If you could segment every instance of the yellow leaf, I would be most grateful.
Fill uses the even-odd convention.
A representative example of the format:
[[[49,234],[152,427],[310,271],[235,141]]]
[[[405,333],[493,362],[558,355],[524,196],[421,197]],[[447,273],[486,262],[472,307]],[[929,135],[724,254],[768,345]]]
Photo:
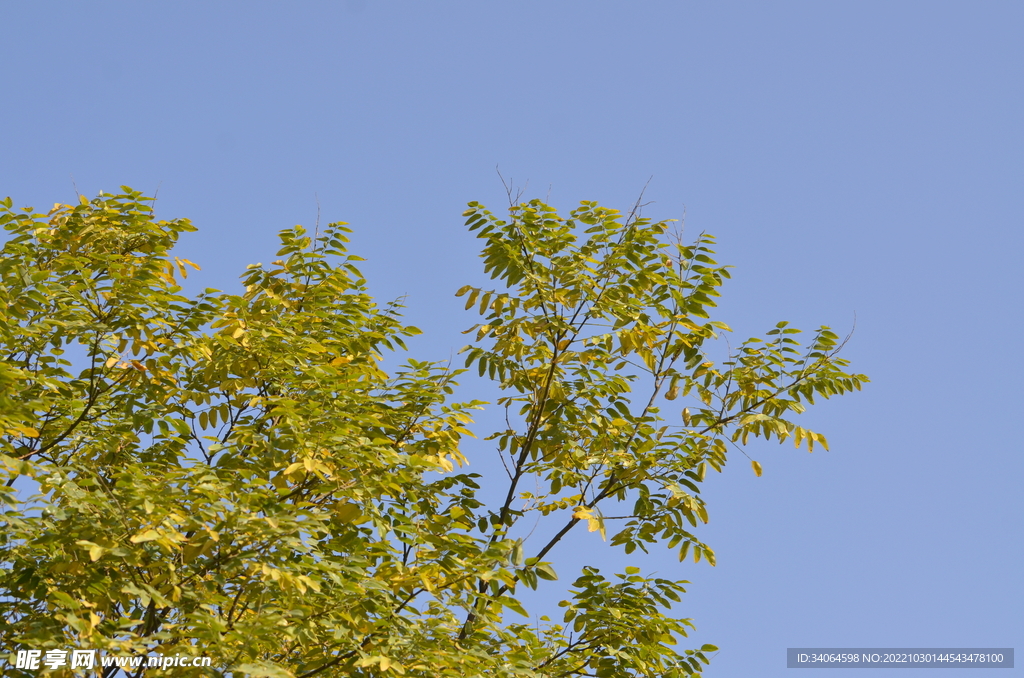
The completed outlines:
[[[352,362],[354,356],[348,355],[350,356],[341,356],[337,357],[330,361],[331,366],[338,366]]]
[[[160,538],[161,534],[154,529],[149,529],[131,537],[130,540],[133,543],[139,543],[156,540]]]
[[[116,356],[111,356],[113,357],[108,358],[105,364],[105,368],[110,368],[117,364],[120,358]]]
[[[338,519],[342,522],[347,523],[352,522],[361,513],[360,509],[357,505],[349,503],[344,503],[339,506],[335,513]]]
[[[762,477],[762,468],[759,462],[752,460],[751,463],[754,472],[757,477]]]
[[[211,545],[211,541],[208,540],[198,544],[186,544],[182,550],[182,557],[185,562],[192,562],[197,557],[201,555],[205,548]]]

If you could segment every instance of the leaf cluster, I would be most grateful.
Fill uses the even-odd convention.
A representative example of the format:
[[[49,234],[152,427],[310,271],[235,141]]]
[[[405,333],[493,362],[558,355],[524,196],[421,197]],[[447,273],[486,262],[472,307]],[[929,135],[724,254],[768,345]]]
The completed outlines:
[[[791,421],[809,403],[860,388],[866,377],[846,372],[836,335],[822,327],[804,349],[785,322],[716,365],[706,347],[729,327],[710,317],[729,269],[714,262],[710,235],[684,245],[667,222],[653,222],[585,202],[565,219],[540,201],[512,205],[505,220],[471,202],[466,223],[483,241],[484,266],[501,287],[458,291],[482,317],[465,352],[466,367],[494,381],[508,426],[488,435],[509,472],[502,497],[485,497],[461,447],[479,403],[452,400],[459,371],[446,364],[410,360],[389,375],[378,363],[419,330],[402,324],[397,303],[380,306],[369,296],[342,222],[310,235],[301,226],[282,231],[276,261],[246,269],[239,294],[208,289],[191,298],[180,283],[196,265],[171,254],[180,235],[195,230],[187,220],[156,220],[150,199],[124,186],[121,192],[38,213],[2,202],[0,223],[8,234],[0,259],[0,456],[5,483],[0,489],[0,642],[10,650],[95,648],[121,654],[209,655],[223,676],[683,676],[699,673],[713,647],[676,651],[692,624],[667,613],[686,583],[642,577],[636,567],[609,580],[587,567],[570,590],[562,621],[527,624],[509,621],[507,611],[529,616],[517,592],[558,578],[550,556],[563,537],[580,524],[629,553],[659,543],[714,564],[714,553],[694,532],[709,516],[699,490],[708,468],[722,470],[730,447],[746,445],[750,436],[826,446],[824,437]],[[536,518],[553,524],[548,540],[535,544],[522,527]],[[691,400],[677,415],[667,403]]]

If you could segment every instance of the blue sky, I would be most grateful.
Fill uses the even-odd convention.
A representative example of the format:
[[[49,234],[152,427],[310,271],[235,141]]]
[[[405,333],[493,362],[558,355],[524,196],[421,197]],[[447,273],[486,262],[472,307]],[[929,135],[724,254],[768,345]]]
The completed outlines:
[[[7,3],[0,12],[6,31],[0,46],[0,194],[40,208],[125,184],[158,196],[160,217],[190,217],[201,231],[183,240],[180,254],[204,266],[196,284],[229,289],[247,263],[273,260],[276,231],[301,222],[348,220],[372,290],[383,301],[406,295],[407,319],[427,332],[410,347],[418,359],[446,359],[467,341],[459,332],[475,322],[452,293],[464,284],[485,284],[474,240],[459,216],[470,199],[500,208],[507,200],[495,170],[566,212],[584,198],[626,209],[647,182],[648,217],[686,219],[686,230],[718,235],[720,260],[736,266],[718,316],[736,329],[736,342],[785,320],[809,330],[820,323],[855,333],[844,354],[873,381],[863,392],[811,409],[805,424],[828,434],[833,451],[797,452],[790,446],[753,446],[766,472],[756,479],[742,456],[706,484],[712,522],[699,534],[716,549],[719,565],[679,565],[667,550],[642,566],[694,582],[679,611],[698,623],[691,643],[720,645],[708,676],[784,676],[786,647],[1024,647],[1021,452],[1021,268],[1024,161],[1024,5],[1013,2],[373,2]],[[630,562],[591,536],[573,542],[571,555],[610,569]],[[477,449],[478,466],[488,468],[487,452]]]

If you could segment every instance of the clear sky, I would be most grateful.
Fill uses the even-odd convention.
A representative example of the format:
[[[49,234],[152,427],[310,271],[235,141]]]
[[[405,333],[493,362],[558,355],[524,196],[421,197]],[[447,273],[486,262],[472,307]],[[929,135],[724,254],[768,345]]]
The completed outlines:
[[[407,319],[427,332],[411,349],[418,359],[446,359],[467,341],[459,332],[475,322],[452,293],[463,284],[484,284],[475,239],[462,227],[461,210],[472,199],[500,209],[507,200],[495,170],[567,212],[583,198],[626,209],[647,182],[648,217],[686,219],[686,230],[719,236],[721,261],[737,266],[720,309],[741,340],[786,319],[806,329],[826,323],[842,334],[857,325],[845,355],[874,380],[864,391],[810,410],[805,425],[827,433],[833,451],[797,452],[790,446],[753,446],[765,476],[756,479],[742,456],[706,485],[712,521],[700,534],[717,551],[719,566],[679,564],[668,550],[641,565],[694,582],[679,611],[699,626],[691,645],[713,642],[722,648],[707,675],[714,677],[784,676],[786,647],[1024,647],[1021,351],[1024,190],[1024,3],[988,2],[379,2],[5,3],[0,10],[0,194],[40,208],[125,184],[158,196],[160,217],[190,217],[201,231],[184,239],[180,254],[204,266],[197,284],[229,289],[247,263],[271,261],[278,229],[317,219],[349,221],[374,294],[386,300],[407,294]],[[591,535],[572,542],[570,558],[612,568],[631,562]],[[478,467],[490,468],[486,448],[473,448]],[[564,581],[575,575],[555,557]]]

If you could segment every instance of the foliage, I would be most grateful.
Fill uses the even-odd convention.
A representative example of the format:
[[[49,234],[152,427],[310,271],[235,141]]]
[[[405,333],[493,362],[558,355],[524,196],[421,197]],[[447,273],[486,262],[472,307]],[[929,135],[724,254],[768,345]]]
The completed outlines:
[[[716,365],[704,345],[729,328],[709,315],[728,270],[713,261],[710,235],[689,246],[670,239],[669,226],[583,202],[566,220],[540,201],[513,205],[505,221],[471,202],[467,224],[484,242],[484,266],[501,288],[459,290],[483,316],[465,364],[496,383],[509,426],[489,435],[506,464],[509,482],[495,502],[479,493],[460,443],[480,402],[450,402],[458,371],[440,363],[411,361],[387,375],[377,362],[418,330],[400,324],[397,305],[375,306],[345,245],[348,229],[338,222],[311,238],[301,227],[282,231],[278,261],[246,269],[242,295],[209,290],[189,299],[178,284],[193,264],[170,253],[189,221],[156,221],[149,198],[124,187],[124,193],[58,206],[45,215],[4,205],[0,220],[9,235],[0,260],[2,458],[6,476],[0,545],[0,645],[7,650],[97,648],[113,653],[209,655],[222,676],[686,676],[699,672],[713,646],[679,652],[673,648],[691,625],[669,613],[686,583],[642,576],[634,566],[610,579],[588,566],[569,588],[562,619],[518,623],[505,612],[527,613],[516,593],[557,577],[550,556],[562,537],[581,524],[629,553],[659,543],[714,564],[714,554],[692,531],[709,517],[698,490],[708,467],[722,469],[730,445],[744,445],[751,434],[811,446],[826,439],[789,421],[807,402],[860,388],[866,377],[846,373],[834,333],[822,327],[802,352],[785,322]],[[523,535],[524,519],[553,521],[549,540],[537,545]],[[666,401],[692,400],[681,413],[661,414]],[[618,503],[628,515],[617,519],[607,510]]]

